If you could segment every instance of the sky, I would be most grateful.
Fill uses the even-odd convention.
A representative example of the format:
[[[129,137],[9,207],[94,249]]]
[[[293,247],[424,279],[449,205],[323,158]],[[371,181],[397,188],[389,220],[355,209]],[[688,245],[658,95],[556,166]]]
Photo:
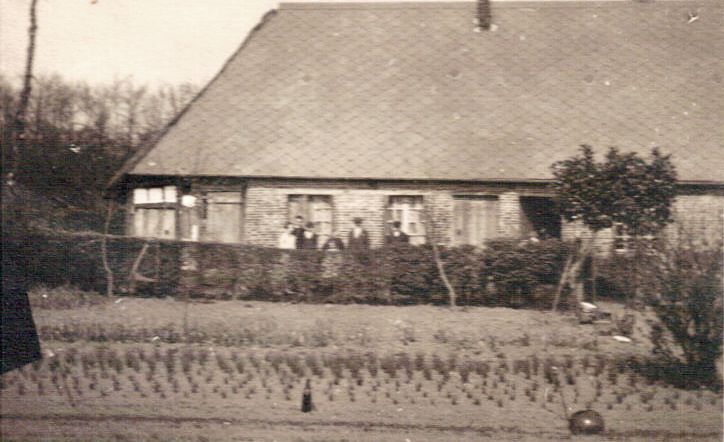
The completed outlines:
[[[248,33],[267,11],[278,7],[279,2],[272,0],[37,0],[38,29],[35,65],[35,75],[58,73],[67,79],[85,81],[92,84],[110,83],[116,79],[130,78],[137,84],[149,85],[193,83],[201,87],[210,80],[234,52]],[[0,73],[18,85],[24,68],[30,0],[0,0]]]

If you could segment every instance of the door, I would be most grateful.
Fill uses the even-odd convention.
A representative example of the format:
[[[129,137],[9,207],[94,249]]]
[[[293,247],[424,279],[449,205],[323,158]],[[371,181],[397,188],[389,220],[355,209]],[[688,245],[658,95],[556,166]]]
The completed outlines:
[[[465,245],[484,246],[485,242],[498,236],[498,199],[494,196],[456,196],[454,199],[454,225],[453,239],[454,245]]]
[[[242,213],[242,201],[241,192],[233,192],[219,191],[217,192],[208,192],[206,198],[206,220],[204,240],[213,242],[234,243],[241,242]]]

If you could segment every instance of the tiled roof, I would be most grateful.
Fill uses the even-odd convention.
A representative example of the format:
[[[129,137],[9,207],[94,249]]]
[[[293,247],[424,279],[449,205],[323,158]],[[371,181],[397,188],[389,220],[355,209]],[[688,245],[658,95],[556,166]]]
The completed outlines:
[[[151,175],[253,176],[364,179],[515,180],[550,179],[550,163],[576,153],[580,144],[590,144],[600,153],[612,146],[647,154],[654,145],[672,155],[682,181],[724,182],[724,1],[664,1],[639,2],[492,2],[493,29],[475,33],[475,3],[318,4],[284,4],[252,33],[226,66],[150,150],[129,164],[130,174]]]

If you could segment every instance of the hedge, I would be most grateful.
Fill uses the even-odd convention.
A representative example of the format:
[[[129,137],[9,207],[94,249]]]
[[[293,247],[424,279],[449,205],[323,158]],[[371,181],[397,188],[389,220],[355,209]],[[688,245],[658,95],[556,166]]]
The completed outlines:
[[[285,250],[237,244],[195,243],[115,237],[107,243],[109,265],[113,271],[117,294],[128,293],[134,284],[138,294],[149,296],[186,296],[216,299],[255,299],[275,301],[392,304],[448,303],[448,295],[438,273],[431,246],[398,246],[372,250],[362,253]],[[458,305],[548,306],[570,248],[569,244],[552,239],[534,243],[507,240],[491,241],[485,251],[468,246],[440,247],[440,253],[449,279],[458,294]],[[106,277],[101,258],[100,236],[76,237],[32,235],[26,238],[28,250],[34,251],[29,258],[29,276],[32,282],[49,286],[68,284],[87,290],[105,291]],[[132,281],[131,270],[145,244],[147,249],[136,272],[154,282]]]

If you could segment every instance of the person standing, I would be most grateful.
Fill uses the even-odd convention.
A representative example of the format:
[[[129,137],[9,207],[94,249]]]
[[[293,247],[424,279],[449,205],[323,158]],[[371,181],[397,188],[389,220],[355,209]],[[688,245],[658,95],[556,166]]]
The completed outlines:
[[[354,225],[348,236],[348,249],[352,252],[360,252],[365,251],[369,249],[369,237],[367,231],[362,227],[363,219],[359,217],[355,217],[353,221]]]
[[[333,232],[324,244],[321,250],[327,251],[331,251],[335,252],[344,250],[345,248],[343,241],[337,236],[337,232]]]
[[[313,250],[317,249],[318,245],[318,235],[314,231],[314,225],[312,222],[308,222],[305,229],[302,234],[301,245],[301,249],[309,250]]]
[[[287,222],[284,227],[284,231],[280,235],[278,241],[278,248],[285,250],[296,249],[297,238],[294,233],[294,226],[291,222]]]
[[[406,233],[401,230],[401,225],[400,221],[394,221],[392,225],[392,231],[386,238],[386,244],[394,246],[396,245],[409,244],[409,237]]]
[[[302,249],[303,237],[305,231],[303,221],[303,217],[298,215],[294,220],[294,227],[291,233],[296,239],[295,243],[296,249]]]
[[[322,247],[322,251],[325,253],[322,261],[322,276],[327,278],[337,276],[343,261],[343,256],[341,252],[344,251],[345,247],[343,242],[339,237],[337,233],[333,231],[329,238]]]
[[[312,400],[311,384],[311,380],[307,378],[305,385],[302,395],[302,401],[301,412],[307,413],[313,411],[315,407],[314,406]]]

